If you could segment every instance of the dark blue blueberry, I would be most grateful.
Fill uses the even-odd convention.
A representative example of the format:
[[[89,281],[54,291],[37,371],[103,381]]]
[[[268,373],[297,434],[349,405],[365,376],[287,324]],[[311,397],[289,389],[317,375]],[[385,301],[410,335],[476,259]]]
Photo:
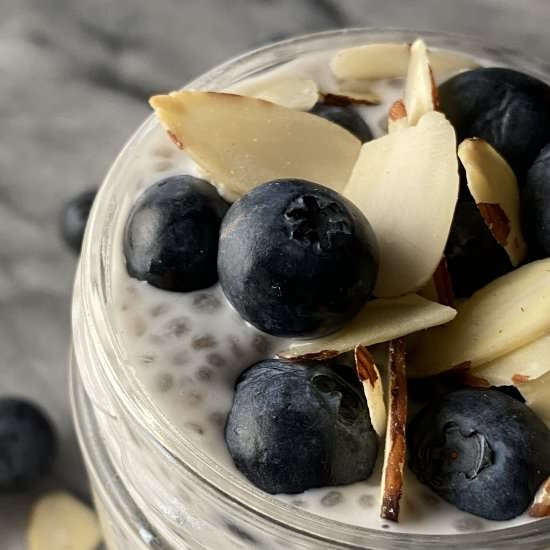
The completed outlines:
[[[526,180],[521,190],[522,220],[524,234],[528,245],[530,256],[534,258],[550,257],[550,145],[547,145],[541,152],[528,172]]]
[[[8,492],[22,490],[29,488],[41,478],[50,472],[55,458],[57,447],[56,438],[51,423],[37,407],[24,400],[12,398],[2,398],[0,402],[0,492]]]
[[[471,198],[467,200],[460,200],[457,204],[445,252],[447,265],[452,282],[454,294],[458,297],[469,297],[477,290],[483,287],[496,278],[512,270],[512,266],[509,257],[502,246],[495,239],[481,215],[478,208]]]
[[[68,246],[77,254],[80,252],[85,229],[90,211],[97,192],[96,190],[89,190],[80,194],[68,202],[64,207],[61,214],[60,223],[61,233],[62,237]]]
[[[355,315],[369,298],[377,276],[378,266],[376,239],[367,220],[357,207],[334,191],[319,185],[301,180],[280,180],[267,183],[254,189],[231,206],[222,225],[218,263],[220,282],[226,296],[243,318],[264,332],[279,336],[298,336],[326,334],[339,328]]]
[[[128,273],[133,277],[165,290],[185,292],[206,288],[217,282],[216,260],[217,256],[220,224],[228,205],[219,195],[214,187],[208,182],[187,175],[167,178],[147,189],[139,198],[132,208],[125,228],[124,247]]]
[[[348,484],[367,479],[372,472],[377,454],[378,440],[371,424],[367,403],[359,382],[352,383],[349,376],[340,376],[336,371],[352,370],[345,366],[332,367],[325,364],[306,365],[270,359],[257,363],[243,373],[237,383],[232,409],[228,417],[225,435],[228,448],[238,469],[256,486],[269,493],[299,493],[309,488]]]
[[[531,502],[537,489],[550,473],[550,430],[527,406],[514,398],[495,390],[464,389],[449,394],[431,403],[415,416],[408,428],[408,440],[410,452],[409,465],[420,481],[428,485],[440,496],[462,510],[492,520],[507,520],[522,514]]]
[[[548,85],[528,75],[507,68],[481,68],[461,73],[448,80],[439,87],[440,108],[454,126],[457,133],[458,142],[469,137],[483,138],[497,149],[521,179],[543,146],[550,142],[550,89]]]
[[[329,105],[321,103],[317,103],[310,112],[337,124],[347,130],[358,138],[362,143],[367,142],[373,139],[373,135],[368,125],[356,110],[351,106],[343,106]]]

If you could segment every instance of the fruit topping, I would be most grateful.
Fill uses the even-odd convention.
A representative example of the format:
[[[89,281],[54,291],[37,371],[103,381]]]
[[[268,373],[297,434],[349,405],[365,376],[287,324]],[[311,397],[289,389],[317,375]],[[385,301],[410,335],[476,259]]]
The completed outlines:
[[[95,189],[86,191],[76,196],[65,205],[62,211],[60,221],[60,228],[62,237],[66,244],[77,254],[80,252],[85,229],[90,211],[97,192]]]
[[[361,345],[357,345],[354,352],[356,373],[363,385],[363,389],[367,403],[371,422],[374,430],[381,439],[384,435],[386,430],[387,418],[387,413],[384,399],[383,382],[373,357],[366,347]]]
[[[419,335],[409,356],[409,376],[414,378],[432,375],[454,368],[467,366],[473,369],[513,351],[541,337],[550,331],[550,260],[541,260],[521,267],[512,272],[497,279],[457,306],[458,314],[453,321],[444,326],[432,328]]]
[[[529,170],[521,191],[522,215],[522,220],[525,236],[528,242],[531,256],[541,258],[550,256],[550,145],[544,147]]]
[[[233,404],[227,421],[225,436],[228,448],[238,469],[256,486],[269,493],[298,493],[310,488],[334,485],[344,485],[367,479],[372,473],[377,454],[378,438],[371,425],[367,403],[353,370],[346,366],[331,367],[327,364],[299,364],[270,359],[257,363],[244,372],[237,382]]]
[[[429,404],[416,415],[408,427],[408,438],[410,454],[409,465],[420,481],[428,485],[440,496],[462,510],[492,520],[508,520],[526,511],[540,485],[550,475],[550,431],[536,415],[523,403],[501,392],[494,390],[465,389],[453,392]]]
[[[311,109],[319,99],[319,90],[316,82],[308,79],[292,78],[285,78],[269,81],[262,81],[253,87],[249,87],[238,90],[242,94],[265,100],[287,108],[303,111],[307,111]]]
[[[406,75],[410,57],[411,45],[407,43],[377,43],[340,50],[331,61],[330,66],[333,73],[339,79],[373,80],[391,78],[402,77]],[[461,70],[473,68],[479,66],[471,57],[453,52],[442,50],[434,50],[429,52],[429,59],[436,76],[441,77]]]
[[[124,251],[128,273],[133,277],[165,290],[184,292],[206,288],[214,284],[218,278],[216,268],[220,223],[229,205],[219,195],[215,187],[203,180],[187,175],[169,177],[148,188],[138,199],[130,212],[124,234]]]
[[[550,478],[548,478],[541,486],[537,492],[533,501],[533,502],[529,508],[528,512],[531,517],[535,517],[537,518],[550,516]]]
[[[373,139],[373,135],[370,129],[359,113],[351,106],[343,106],[329,105],[321,103],[317,103],[310,112],[328,120],[336,124],[349,131],[363,143],[367,142]]]
[[[454,130],[444,116],[436,112],[429,112],[422,117],[417,126],[407,128],[367,143],[363,147],[344,194],[361,209],[373,227],[380,249],[380,269],[374,293],[379,297],[394,297],[419,289],[430,280],[441,259],[449,231],[458,194],[459,179]]]
[[[225,93],[182,91],[151,98],[150,103],[173,141],[189,155],[209,176],[215,184],[238,197],[265,181],[282,178],[300,178],[313,181],[339,191],[343,189],[348,180],[360,150],[361,142],[347,131],[336,124],[314,115],[290,109],[262,100]]]
[[[293,179],[272,181],[254,189],[231,206],[222,224],[218,262],[218,271],[222,288],[227,298],[243,318],[262,331],[277,336],[321,336],[339,329],[357,313],[369,298],[377,276],[378,260],[376,240],[367,220],[357,207],[334,191],[307,181]]]
[[[29,550],[95,550],[101,542],[101,534],[98,520],[94,512],[87,506],[67,493],[61,492],[53,492],[42,496],[34,506],[31,515],[27,535]]]
[[[30,488],[43,477],[50,473],[57,451],[57,441],[52,425],[41,410],[31,403],[24,400],[13,398],[1,398],[0,403],[0,493],[24,490]]]
[[[380,516],[384,519],[397,522],[399,518],[400,506],[404,483],[403,474],[407,451],[406,442],[406,429],[408,401],[407,390],[405,340],[401,338],[390,342],[389,349],[388,388],[388,410],[384,460],[382,473],[381,496],[381,507]]]
[[[520,264],[526,257],[527,249],[522,233],[520,221],[520,197],[516,178],[514,173],[508,164],[491,145],[481,139],[467,139],[459,145],[458,154],[460,160],[465,169],[468,187],[485,222],[494,238],[506,251],[513,266]]]
[[[384,342],[410,334],[451,321],[456,316],[456,310],[431,301],[414,294],[392,299],[376,299],[368,302],[352,321],[347,324],[339,331],[326,337],[307,341],[293,341],[288,350],[279,352],[278,356],[291,360],[323,360],[353,350],[357,344],[368,346]]]
[[[508,162],[520,180],[531,165],[540,151],[550,140],[550,89],[548,85],[528,75],[507,68],[482,68],[458,74],[439,86],[440,108],[456,129],[459,143],[468,137],[479,137],[491,144]]]
[[[405,85],[405,89],[403,102],[405,106],[409,125],[415,126],[424,114],[437,109],[437,91],[428,57],[426,46],[422,40],[418,39],[412,45],[410,51],[410,56]]]

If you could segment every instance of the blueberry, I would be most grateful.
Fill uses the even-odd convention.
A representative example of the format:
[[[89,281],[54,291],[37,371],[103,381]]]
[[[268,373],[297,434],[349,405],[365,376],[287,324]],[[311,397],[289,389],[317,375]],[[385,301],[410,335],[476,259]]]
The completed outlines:
[[[9,492],[27,489],[50,472],[56,454],[57,446],[56,438],[51,423],[37,407],[24,400],[12,398],[2,398],[0,402],[0,492]]]
[[[232,205],[222,224],[218,262],[218,269],[221,285],[228,299],[242,317],[264,332],[279,336],[322,335],[338,329],[357,313],[368,299],[375,282],[378,268],[377,247],[374,235],[368,222],[358,208],[337,193],[325,187],[302,180],[276,180],[257,187]]]
[[[90,211],[98,190],[89,190],[80,194],[68,202],[64,207],[61,214],[60,223],[61,234],[63,239],[70,248],[77,254],[80,252],[85,229]]]
[[[165,290],[185,292],[206,288],[217,282],[216,263],[220,224],[228,206],[210,183],[187,175],[172,177],[162,180],[145,191],[133,206],[126,225],[124,237],[124,249],[128,273],[133,277]]]
[[[528,75],[507,68],[482,68],[458,74],[445,82],[439,87],[440,108],[456,129],[459,142],[468,137],[476,137],[483,138],[496,148],[521,178],[532,163],[542,147],[550,141],[550,89],[548,85]]]
[[[448,240],[445,251],[445,255],[454,293],[458,297],[468,297],[476,291],[498,277],[512,270],[512,266],[509,257],[502,246],[494,238],[472,199],[467,200],[460,200],[457,204]]]
[[[428,485],[439,495],[462,510],[492,520],[507,520],[522,514],[529,505],[537,489],[550,473],[550,430],[525,404],[499,391],[489,390],[463,389],[453,392],[431,403],[419,412],[408,427],[408,439],[410,451],[409,465],[420,481]]]
[[[351,106],[342,106],[328,105],[321,103],[317,103],[310,111],[310,112],[337,124],[344,128],[357,137],[360,141],[364,143],[373,139],[373,135],[368,125],[356,110]]]
[[[232,409],[228,417],[225,434],[227,445],[236,466],[254,485],[269,493],[299,493],[309,488],[348,484],[367,479],[372,472],[376,458],[378,441],[371,424],[366,400],[359,382],[352,383],[350,376],[340,376],[338,372],[352,371],[348,366],[331,366],[327,364],[310,365],[284,362],[270,358],[255,364],[242,374],[237,382]]]
[[[550,257],[550,144],[541,150],[541,152],[528,172],[525,183],[521,191],[522,221],[524,233],[531,257],[536,258]]]

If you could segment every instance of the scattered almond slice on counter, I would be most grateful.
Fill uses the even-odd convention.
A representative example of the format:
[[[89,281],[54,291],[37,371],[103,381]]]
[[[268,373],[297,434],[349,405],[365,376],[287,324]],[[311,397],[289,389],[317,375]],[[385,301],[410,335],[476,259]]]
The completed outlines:
[[[213,182],[238,197],[258,185],[277,178],[300,178],[319,183],[341,192],[348,180],[362,145],[358,139],[345,129],[316,115],[293,110],[262,100],[226,93],[181,91],[152,97],[150,103],[172,140],[182,149],[212,178]]]
[[[271,81],[257,83],[253,86],[242,87],[238,89],[240,94],[265,100],[287,108],[296,110],[307,111],[311,109],[319,99],[319,92],[317,83],[313,80],[296,78],[286,78],[282,79],[275,79]]]
[[[529,516],[537,518],[546,517],[550,517],[550,478],[548,478],[541,486],[537,492],[533,501],[533,502],[529,508],[528,511]]]
[[[380,267],[374,294],[379,297],[395,297],[420,289],[430,280],[442,257],[452,221],[459,190],[458,160],[456,154],[456,142],[454,130],[443,114],[432,111],[424,115],[417,125],[382,137],[364,144],[344,194],[361,209],[369,221],[376,235],[380,252]]]
[[[482,216],[494,237],[509,255],[512,265],[516,266],[525,259],[527,252],[526,244],[522,234],[520,219],[520,199],[517,181],[514,173],[504,158],[486,141],[476,138],[463,140],[458,149],[458,156],[465,169],[468,187],[479,209]]]
[[[401,338],[390,342],[389,358],[388,397],[388,410],[384,462],[382,473],[381,496],[381,518],[396,522],[398,521],[404,481],[403,473],[406,457],[406,430],[408,398],[407,391],[405,340]]]
[[[355,318],[342,329],[325,337],[304,342],[297,340],[293,342],[288,350],[277,353],[279,357],[290,360],[324,360],[355,349],[357,344],[368,346],[383,342],[451,321],[457,312],[453,309],[430,301],[414,294],[392,299],[376,299],[368,302]]]
[[[419,335],[409,356],[409,376],[416,378],[434,375],[453,368],[470,367],[475,375],[475,367],[488,363],[534,341],[550,332],[550,258],[525,265],[493,281],[457,307],[458,313],[455,319],[445,326],[433,328]]]
[[[437,90],[424,41],[418,39],[412,45],[410,51],[410,56],[405,84],[404,98],[403,102],[405,106],[409,125],[412,126],[416,125],[422,116],[428,112],[436,110],[438,105]]]
[[[437,267],[431,279],[419,293],[419,294],[428,299],[450,307],[455,307],[455,299],[452,284],[445,257],[443,257]]]
[[[377,43],[339,50],[330,62],[330,67],[334,75],[339,79],[358,80],[373,80],[402,77],[406,75],[410,56],[410,43]],[[479,67],[478,63],[471,57],[445,50],[433,50],[428,53],[431,65],[436,77],[440,78],[462,70]]]
[[[517,385],[532,380],[536,379],[550,371],[550,334],[547,334],[532,342],[477,368],[473,372],[474,376],[487,380],[492,386],[513,385]]]
[[[388,133],[390,134],[410,127],[409,121],[407,115],[407,111],[403,100],[396,100],[391,106],[389,110],[388,117]]]
[[[373,357],[367,348],[361,345],[357,345],[354,352],[355,360],[355,367],[358,377],[362,383],[369,411],[371,423],[375,431],[380,438],[383,438],[386,431],[387,423],[387,413],[384,399],[383,382]]]
[[[528,406],[550,427],[550,371],[545,374],[537,378],[517,385],[519,391],[525,399]]]
[[[96,515],[91,509],[69,494],[62,492],[54,492],[45,495],[37,501],[32,510],[27,535],[29,550],[95,550],[102,540],[99,524]]]

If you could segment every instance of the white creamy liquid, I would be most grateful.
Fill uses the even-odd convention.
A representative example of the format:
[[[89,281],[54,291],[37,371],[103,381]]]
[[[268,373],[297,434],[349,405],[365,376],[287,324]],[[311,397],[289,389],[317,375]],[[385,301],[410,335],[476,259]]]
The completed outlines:
[[[127,204],[118,224],[117,249],[113,261],[114,309],[112,314],[131,361],[133,374],[148,394],[152,407],[157,407],[169,420],[174,428],[191,440],[219,466],[239,475],[226,448],[223,432],[226,417],[231,407],[235,382],[240,373],[259,360],[269,357],[286,346],[283,340],[264,335],[243,321],[227,303],[219,286],[186,294],[167,292],[130,278],[126,272],[122,250],[122,231],[131,205]],[[399,524],[379,519],[380,463],[374,473],[367,481],[346,486],[310,490],[298,495],[281,495],[277,497],[310,512],[335,520],[364,527],[419,533],[452,533],[504,528],[530,521],[526,515],[509,522],[491,522],[462,512],[439,498],[427,487],[419,483],[408,469]],[[158,127],[143,140],[118,183],[136,197],[147,187],[170,175],[183,174],[201,175],[196,166],[178,149]],[[315,79],[323,92],[337,91],[336,84],[327,65],[334,52],[326,52],[303,57],[269,73],[268,79],[290,76]],[[403,79],[373,83],[373,89],[385,99],[381,105],[359,107],[360,111],[376,137],[385,134],[388,107],[403,94]],[[247,89],[245,83],[233,88],[241,91]],[[382,444],[379,453],[379,464],[383,454]]]

